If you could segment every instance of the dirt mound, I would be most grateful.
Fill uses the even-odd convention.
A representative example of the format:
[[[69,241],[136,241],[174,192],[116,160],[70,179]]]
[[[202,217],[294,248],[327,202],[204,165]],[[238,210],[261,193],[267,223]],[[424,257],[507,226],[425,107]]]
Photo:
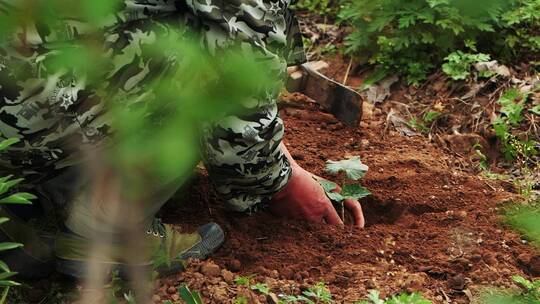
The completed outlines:
[[[479,286],[489,284],[505,286],[510,284],[510,276],[514,274],[529,275],[534,254],[533,248],[525,244],[518,234],[504,229],[498,211],[498,206],[512,197],[498,182],[485,180],[456,169],[456,160],[420,137],[409,138],[396,135],[382,136],[384,118],[375,116],[365,129],[348,128],[330,116],[320,111],[315,104],[306,103],[302,108],[287,108],[281,111],[287,127],[286,145],[300,164],[314,173],[343,183],[343,178],[332,178],[324,173],[324,161],[341,159],[357,154],[371,169],[361,183],[374,194],[362,202],[368,226],[362,230],[349,227],[335,227],[274,218],[265,212],[247,216],[229,213],[218,202],[206,176],[202,175],[197,178],[191,191],[168,206],[163,213],[166,221],[192,227],[210,221],[217,221],[226,231],[228,239],[223,248],[212,258],[222,272],[211,277],[203,275],[200,263],[195,263],[185,272],[163,280],[162,288],[156,293],[156,302],[170,298],[163,286],[175,286],[183,282],[200,291],[210,303],[232,303],[236,297],[244,296],[251,302],[272,302],[267,298],[233,282],[231,275],[255,275],[253,281],[266,282],[274,293],[296,294],[311,284],[323,281],[327,283],[337,302],[349,303],[364,297],[369,289],[378,289],[385,295],[403,291],[420,291],[437,304],[451,300],[461,304],[469,302],[466,289],[475,293]]]

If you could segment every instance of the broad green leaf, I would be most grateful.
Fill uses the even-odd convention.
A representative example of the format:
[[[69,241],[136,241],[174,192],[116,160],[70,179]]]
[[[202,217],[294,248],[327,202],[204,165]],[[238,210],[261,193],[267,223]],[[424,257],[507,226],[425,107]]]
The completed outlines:
[[[342,195],[344,199],[352,199],[357,200],[364,197],[371,195],[371,192],[365,188],[360,185],[356,184],[352,184],[348,185],[344,185],[342,189],[341,194]]]
[[[335,183],[327,180],[318,180],[319,183],[323,188],[326,192],[330,192],[335,191],[338,187],[339,186]]]
[[[335,191],[338,187],[338,185],[337,184],[327,180],[318,180],[319,183],[323,188],[325,192],[329,199],[336,202],[340,202],[344,200],[344,198],[340,193]]]
[[[348,159],[339,161],[335,161],[329,160],[326,164],[326,171],[330,174],[336,175],[341,171],[345,172],[348,178],[352,180],[358,180],[365,175],[369,168],[368,166],[362,163],[359,157],[355,156]]]
[[[10,220],[9,219],[9,218],[4,217],[0,217],[0,225]]]
[[[23,247],[23,244],[10,242],[2,242],[4,243],[0,243],[0,251],[4,251],[18,248]]]

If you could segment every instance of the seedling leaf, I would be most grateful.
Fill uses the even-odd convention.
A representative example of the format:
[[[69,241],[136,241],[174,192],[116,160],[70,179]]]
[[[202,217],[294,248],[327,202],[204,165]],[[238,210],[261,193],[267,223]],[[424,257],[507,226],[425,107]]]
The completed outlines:
[[[250,288],[253,290],[258,291],[263,294],[268,295],[270,291],[269,287],[265,284],[263,283],[259,283],[252,285]]]
[[[330,174],[337,175],[339,172],[344,171],[349,179],[354,180],[358,180],[365,175],[369,168],[368,166],[362,163],[359,157],[355,156],[348,159],[339,161],[335,161],[329,160],[326,164],[326,171]]]
[[[334,191],[338,188],[337,184],[327,180],[318,180],[319,183],[323,188],[325,192],[329,199],[338,202],[344,201],[342,200],[346,199],[339,193]]]
[[[364,197],[371,195],[371,192],[365,188],[360,185],[356,184],[352,184],[348,185],[344,185],[342,189],[341,195],[342,195],[344,199],[350,199],[357,200]]]

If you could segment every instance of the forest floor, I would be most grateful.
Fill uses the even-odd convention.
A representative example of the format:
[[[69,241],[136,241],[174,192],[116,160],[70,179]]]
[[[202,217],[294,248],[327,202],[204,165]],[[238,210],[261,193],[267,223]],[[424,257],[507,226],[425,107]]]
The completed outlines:
[[[435,303],[470,303],[486,286],[511,286],[511,275],[536,276],[540,274],[540,258],[532,247],[516,233],[504,226],[500,210],[518,196],[510,182],[487,179],[465,167],[467,160],[452,154],[422,136],[406,137],[388,128],[385,114],[377,109],[365,114],[360,128],[345,126],[300,95],[293,95],[294,106],[284,106],[280,113],[286,124],[285,141],[293,157],[306,169],[339,183],[346,179],[328,176],[324,170],[326,160],[340,160],[350,156],[358,156],[371,168],[361,182],[373,195],[361,201],[367,221],[366,229],[320,225],[276,218],[263,211],[248,217],[228,213],[219,203],[204,172],[200,172],[190,192],[168,204],[162,212],[165,221],[192,228],[212,220],[223,226],[227,236],[226,244],[208,261],[191,263],[186,271],[161,280],[153,296],[156,304],[168,299],[177,300],[176,286],[184,284],[200,292],[208,303],[233,303],[242,296],[250,303],[272,303],[272,298],[234,282],[237,276],[252,276],[251,283],[266,283],[272,294],[294,295],[319,282],[325,282],[337,303],[352,303],[365,297],[369,290],[376,289],[386,296],[401,292],[420,292]]]

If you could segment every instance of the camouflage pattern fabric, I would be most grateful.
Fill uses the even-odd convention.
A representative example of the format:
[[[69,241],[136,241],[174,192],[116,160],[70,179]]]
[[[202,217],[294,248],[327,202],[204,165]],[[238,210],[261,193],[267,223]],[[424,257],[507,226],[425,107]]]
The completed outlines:
[[[18,137],[22,141],[0,157],[0,172],[16,172],[34,183],[41,183],[61,174],[65,170],[84,163],[82,150],[98,148],[110,134],[110,127],[103,102],[93,89],[94,84],[87,82],[84,76],[68,71],[51,75],[43,63],[48,56],[55,56],[48,46],[60,39],[79,39],[85,36],[85,25],[72,18],[62,31],[50,31],[39,26],[31,25],[21,30],[11,46],[0,46],[0,132],[4,138]],[[286,64],[300,64],[304,59],[298,25],[289,8],[290,0],[184,0],[180,1],[156,0],[123,0],[122,8],[103,25],[104,40],[116,65],[104,78],[104,83],[118,88],[124,94],[141,94],[146,82],[155,80],[168,65],[164,62],[146,61],[140,55],[146,45],[152,43],[154,35],[167,35],[168,27],[189,26],[201,33],[202,42],[206,49],[217,56],[220,50],[231,44],[243,44],[245,50],[273,63],[276,74],[284,76]],[[276,102],[277,92],[271,88],[265,98],[254,97],[243,102],[248,114],[241,116],[228,116],[214,125],[207,127],[203,142],[205,164],[219,191],[234,210],[243,211],[257,208],[285,185],[292,170],[279,147],[283,134],[283,124],[278,115]],[[16,7],[16,0],[0,0],[0,17]],[[148,210],[157,210],[155,205]]]

